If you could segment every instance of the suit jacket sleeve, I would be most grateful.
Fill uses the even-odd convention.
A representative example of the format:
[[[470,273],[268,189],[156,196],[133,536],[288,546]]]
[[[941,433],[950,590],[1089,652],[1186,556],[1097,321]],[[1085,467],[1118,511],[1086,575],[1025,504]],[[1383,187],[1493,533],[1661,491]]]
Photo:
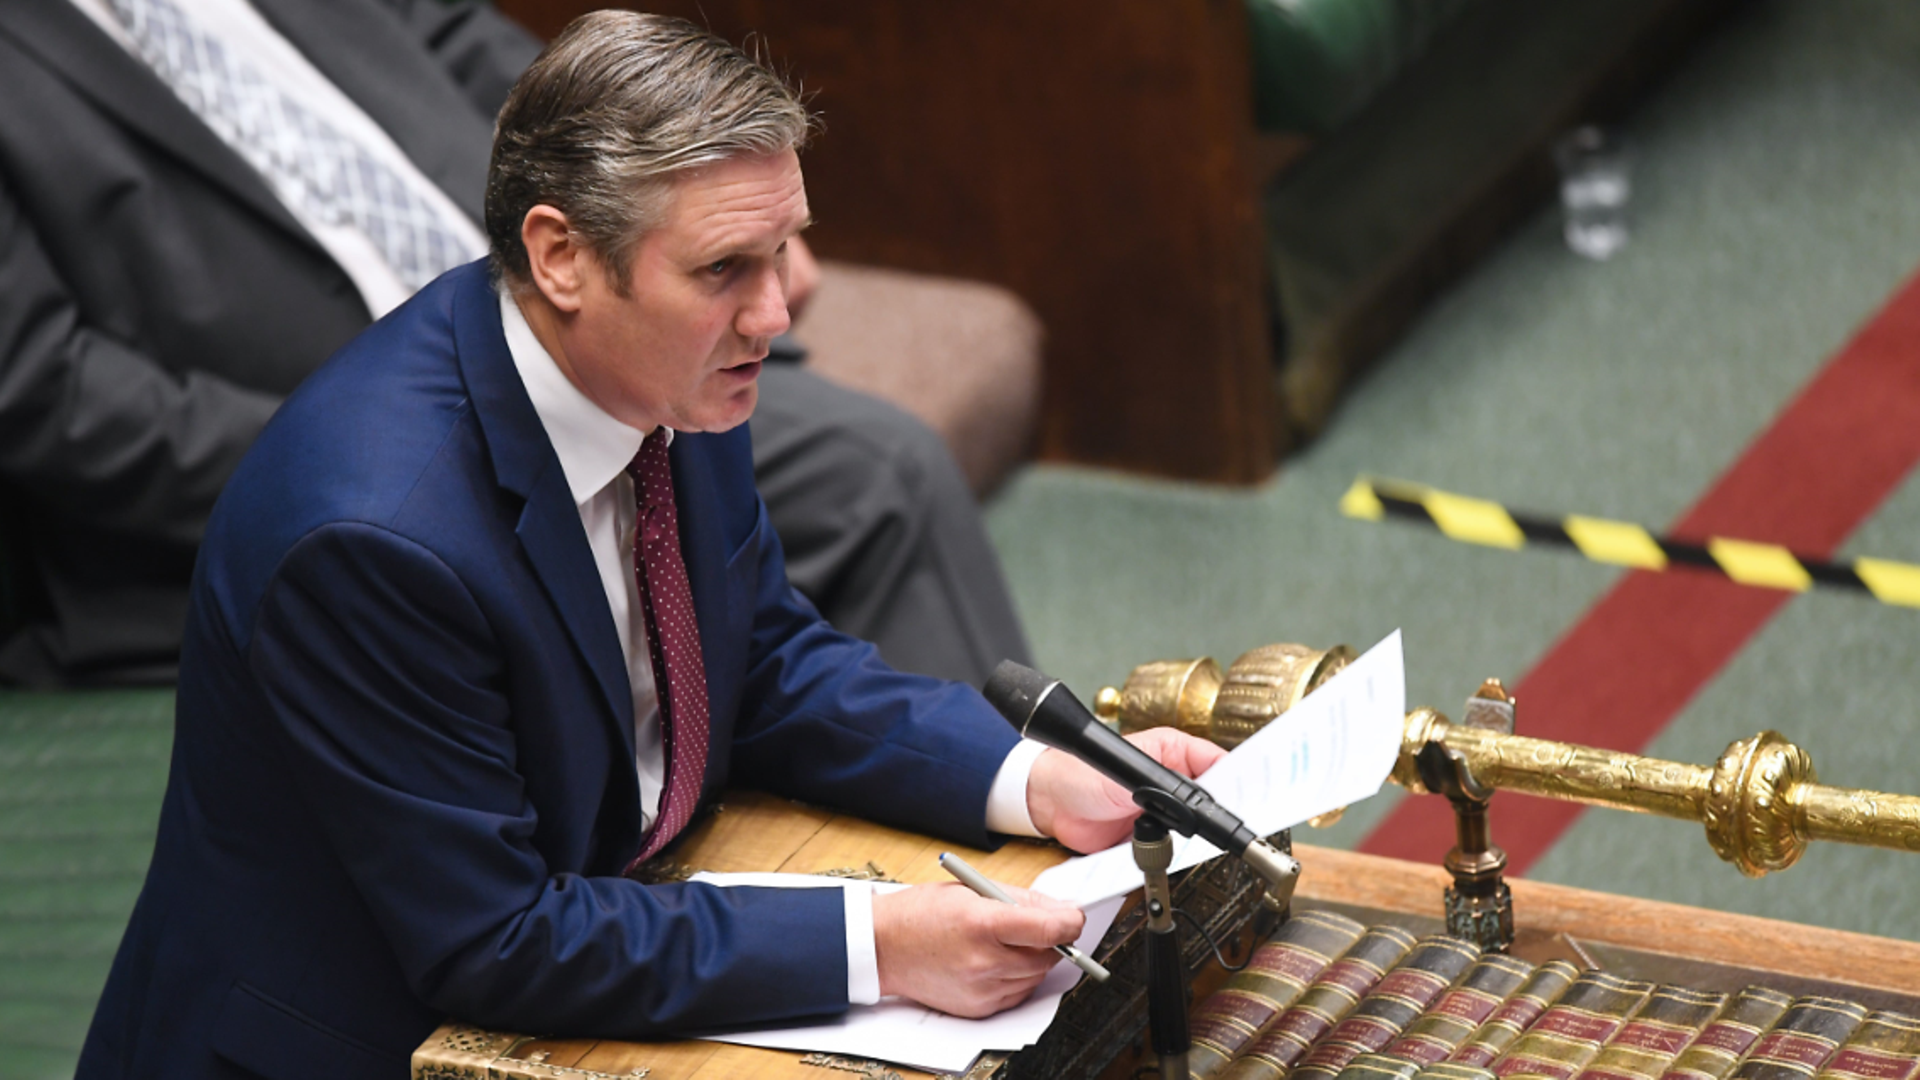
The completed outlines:
[[[735,776],[749,785],[840,808],[918,832],[945,836],[980,848],[1000,842],[985,826],[986,799],[996,774],[1018,740],[1017,732],[971,686],[896,671],[884,663],[874,646],[834,630],[787,581],[780,544],[761,505],[756,528],[760,561],[749,664],[733,747]]]
[[[207,373],[175,374],[155,359],[90,326],[53,265],[4,176],[0,174],[0,473],[76,518],[104,528],[197,543],[220,488],[278,405],[278,397],[246,389]]]
[[[540,823],[523,787],[518,758],[541,749],[517,744],[498,642],[466,584],[426,547],[375,525],[324,525],[295,544],[275,571],[243,649],[294,784],[383,931],[413,992],[432,1007],[474,1022],[515,1028],[635,1038],[706,1026],[840,1012],[847,1005],[843,914],[840,890],[719,889],[700,885],[655,886],[555,871],[537,848]]]

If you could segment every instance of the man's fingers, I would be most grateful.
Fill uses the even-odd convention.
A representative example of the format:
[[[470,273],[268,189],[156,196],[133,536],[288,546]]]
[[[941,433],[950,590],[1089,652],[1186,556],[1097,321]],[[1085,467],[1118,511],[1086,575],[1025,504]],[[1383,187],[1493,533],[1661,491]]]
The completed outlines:
[[[1009,981],[999,984],[951,1005],[947,1009],[951,1014],[969,1018],[985,1018],[1020,1004],[1029,998],[1041,983],[1042,977],[1037,976],[1026,979]]]
[[[1195,777],[1203,773],[1226,754],[1225,750],[1210,742],[1197,738],[1175,729],[1162,727],[1149,729],[1127,736],[1128,740],[1173,771],[1189,778]]]
[[[1002,944],[1028,948],[1050,948],[1055,945],[1072,943],[1078,936],[1086,923],[1084,913],[1072,905],[1040,907],[999,905],[1000,910],[995,913],[994,935]]]
[[[1028,983],[1007,993],[995,1001],[988,1015],[1011,1008],[1027,1000],[1039,986],[1041,979],[1035,979]]]
[[[1020,906],[1058,910],[1079,910],[1078,906],[1068,901],[1058,899],[1043,893],[1016,886],[1002,886],[1003,890]]]

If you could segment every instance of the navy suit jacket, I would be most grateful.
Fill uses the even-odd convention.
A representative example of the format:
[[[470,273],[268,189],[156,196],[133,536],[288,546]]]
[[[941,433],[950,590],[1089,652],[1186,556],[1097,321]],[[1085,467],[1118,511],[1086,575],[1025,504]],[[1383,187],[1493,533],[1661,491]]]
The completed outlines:
[[[347,346],[286,402],[234,476],[214,511],[196,569],[179,686],[176,742],[154,861],[89,1035],[79,1076],[405,1076],[408,1054],[446,1017],[537,1033],[630,1037],[842,1011],[847,1004],[843,911],[839,893],[642,885],[618,876],[641,843],[629,682],[612,618],[563,471],[510,359],[483,263],[451,272]],[[713,728],[704,792],[749,785],[983,845],[986,792],[1016,735],[971,688],[893,672],[868,645],[835,632],[787,584],[779,544],[753,487],[748,433],[680,435],[670,449],[684,552],[701,633]]]

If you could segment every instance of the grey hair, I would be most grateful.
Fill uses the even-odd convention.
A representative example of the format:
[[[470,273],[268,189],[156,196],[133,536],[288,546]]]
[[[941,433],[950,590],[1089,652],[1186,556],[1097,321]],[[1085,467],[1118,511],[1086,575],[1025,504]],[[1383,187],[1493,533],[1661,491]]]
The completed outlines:
[[[602,263],[615,290],[625,296],[633,247],[668,213],[674,180],[690,171],[736,157],[801,149],[814,123],[798,94],[767,66],[717,36],[682,19],[606,9],[573,20],[517,81],[497,119],[485,198],[485,221],[494,275],[514,289],[529,286],[532,274],[520,229],[528,211],[543,203],[563,212],[572,230]]]

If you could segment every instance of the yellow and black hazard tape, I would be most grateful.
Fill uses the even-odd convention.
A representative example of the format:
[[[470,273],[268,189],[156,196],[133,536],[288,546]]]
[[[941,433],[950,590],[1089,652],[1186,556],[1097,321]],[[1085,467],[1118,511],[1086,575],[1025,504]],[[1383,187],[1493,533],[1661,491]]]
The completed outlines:
[[[1553,518],[1517,513],[1494,502],[1441,491],[1420,485],[1360,477],[1342,498],[1340,508],[1349,517],[1377,521],[1388,517],[1428,525],[1455,541],[1516,550],[1531,542],[1570,547],[1596,562],[1655,571],[1678,565],[1716,571],[1738,584],[1800,592],[1819,586],[1864,592],[1887,604],[1920,608],[1920,565],[1863,557],[1844,564],[1806,557],[1778,545],[1728,538],[1710,538],[1703,544],[1656,536],[1638,524],[1575,515]]]

